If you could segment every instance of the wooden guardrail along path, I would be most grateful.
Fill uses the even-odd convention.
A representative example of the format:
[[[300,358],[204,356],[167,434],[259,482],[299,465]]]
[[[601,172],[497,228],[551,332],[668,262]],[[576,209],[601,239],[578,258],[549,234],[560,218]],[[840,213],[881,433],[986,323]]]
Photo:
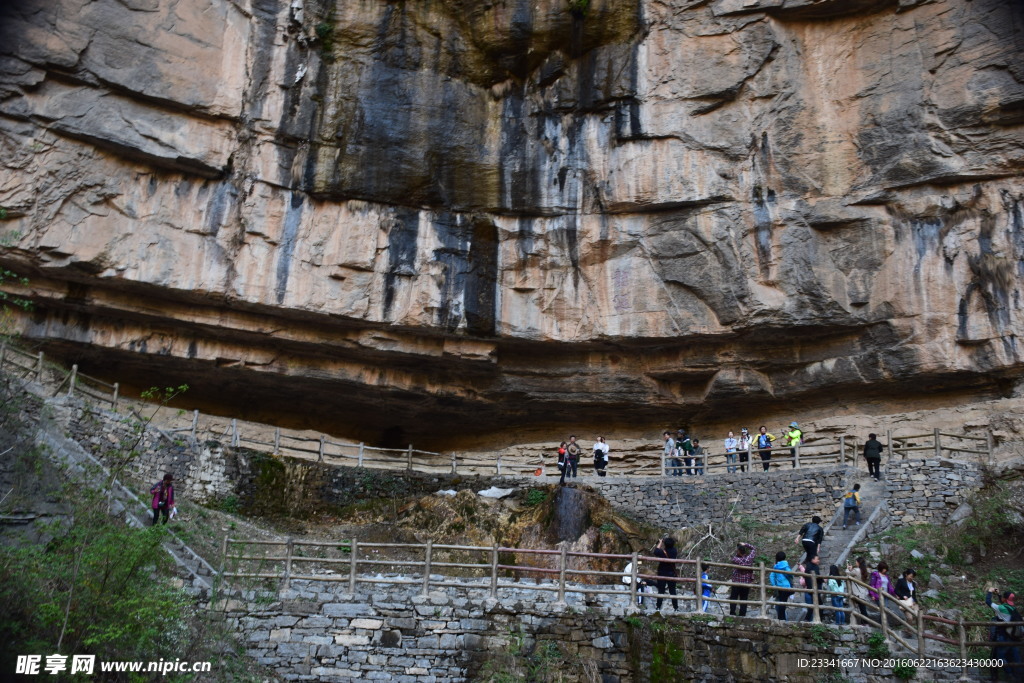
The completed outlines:
[[[402,449],[380,448],[361,443],[339,441],[325,434],[312,436],[267,425],[240,422],[234,418],[222,425],[223,418],[201,415],[197,409],[186,422],[163,431],[191,439],[193,445],[206,441],[216,441],[237,448],[248,448],[278,455],[312,459],[332,465],[379,469],[414,471],[431,474],[533,475],[538,468],[544,474],[558,477],[553,454],[542,461],[534,457],[507,458],[502,456],[447,454],[415,449],[411,444]],[[79,372],[76,364],[69,371],[46,361],[43,352],[28,353],[9,341],[0,344],[0,367],[23,379],[52,388],[52,395],[81,396],[108,406],[115,411],[123,400],[118,382],[111,384]],[[738,471],[753,475],[763,471],[757,448],[751,447],[745,452],[748,462],[728,462],[724,450],[698,455],[690,466],[674,467],[658,446],[645,451],[621,451],[614,454],[608,470],[609,476],[656,477],[678,476],[693,478]],[[905,458],[914,452],[924,455],[984,457],[991,463],[993,450],[992,435],[978,436],[942,432],[936,428],[930,432],[908,436],[895,436],[888,430],[887,440],[890,459]],[[835,442],[802,444],[792,447],[781,445],[772,449],[772,468],[859,465],[861,448],[854,437],[840,436]],[[638,461],[627,469],[621,469],[623,455]],[[580,470],[586,476],[589,461],[582,460]]]
[[[777,570],[760,563],[752,567],[693,559],[668,560],[641,554],[607,554],[572,552],[565,549],[542,549],[434,544],[368,543],[353,539],[334,542],[294,540],[276,541],[245,541],[223,537],[221,577],[236,590],[242,583],[275,582],[278,589],[289,590],[293,581],[334,583],[353,595],[361,584],[417,585],[422,595],[439,588],[459,588],[499,598],[503,591],[525,589],[557,593],[560,603],[570,594],[618,596],[632,610],[637,610],[640,581],[676,583],[679,595],[643,593],[644,600],[675,599],[694,606],[694,611],[726,610],[725,605],[746,605],[756,618],[774,618],[772,611],[781,605],[800,616],[809,608],[814,623],[822,623],[824,615],[846,614],[845,624],[875,627],[906,652],[923,658],[946,650],[950,657],[968,658],[968,648],[994,647],[1005,643],[968,638],[969,628],[1015,625],[1022,622],[1009,622],[952,620],[925,614],[923,608],[911,615],[887,598],[881,610],[877,602],[856,596],[854,587],[872,591],[870,586],[853,577],[842,576],[843,590],[835,593],[817,585],[814,574]],[[715,590],[707,597],[700,595],[703,583],[710,583],[716,588],[738,586],[750,588],[750,600],[732,600],[719,596]],[[769,582],[772,572],[789,577],[793,601],[783,603],[776,600],[778,589]],[[642,563],[652,568],[663,562],[675,565],[677,577],[666,577],[639,571]],[[731,577],[734,569],[752,570],[754,581],[748,584],[714,578],[718,576]],[[595,569],[595,564],[617,562],[630,567],[630,573]],[[841,608],[830,605],[833,595],[844,598]],[[708,610],[699,609],[704,600],[714,606]],[[805,578],[806,588],[798,586],[800,577]],[[812,603],[805,603],[804,595],[812,595]]]

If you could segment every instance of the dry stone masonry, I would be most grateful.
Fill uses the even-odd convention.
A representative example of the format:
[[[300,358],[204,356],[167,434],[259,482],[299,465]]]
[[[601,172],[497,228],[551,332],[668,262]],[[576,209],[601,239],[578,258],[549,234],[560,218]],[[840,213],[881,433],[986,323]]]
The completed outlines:
[[[248,592],[226,602],[226,615],[245,640],[247,652],[288,680],[342,682],[357,680],[392,680],[401,683],[460,683],[484,673],[500,673],[513,666],[538,666],[526,656],[547,649],[546,665],[569,681],[642,682],[666,680],[803,683],[820,681],[822,675],[842,673],[850,683],[874,683],[900,680],[884,667],[809,669],[800,659],[868,657],[868,627],[838,630],[757,619],[705,615],[671,616],[666,619],[647,613],[627,611],[625,596],[592,596],[586,602],[581,594],[568,592],[565,605],[555,601],[554,594],[527,587],[503,590],[498,600],[488,597],[485,582],[476,590],[450,588],[421,595],[418,587],[380,584],[351,596],[336,584],[297,583],[279,595]],[[928,680],[959,680],[960,670],[923,671]]]
[[[764,474],[758,462],[756,470],[747,473],[721,474],[695,481],[682,478],[644,479],[608,478],[595,486],[614,506],[627,511],[653,524],[671,528],[700,525],[729,518],[750,517],[762,522],[787,525],[802,524],[815,514],[829,519],[845,490],[847,468],[830,467],[799,469],[776,469]]]
[[[949,520],[949,516],[981,486],[983,478],[982,470],[975,462],[936,459],[921,459],[895,460],[889,462],[886,469],[886,483],[890,523],[894,526],[921,524],[943,525]]]

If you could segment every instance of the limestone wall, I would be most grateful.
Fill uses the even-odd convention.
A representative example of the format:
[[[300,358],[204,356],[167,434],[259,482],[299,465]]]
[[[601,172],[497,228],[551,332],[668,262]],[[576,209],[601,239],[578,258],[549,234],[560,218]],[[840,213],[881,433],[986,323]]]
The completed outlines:
[[[893,526],[927,523],[934,524],[944,524],[953,511],[982,485],[982,472],[978,463],[934,458],[926,459],[890,460],[886,469],[886,482],[890,520]]]
[[[190,407],[266,416],[382,446],[411,443],[433,450],[464,442],[514,443],[525,428],[537,434],[616,428],[656,431],[721,413],[753,421],[841,395],[844,407],[928,396],[951,406],[1005,393],[1024,371],[1018,340],[1024,333],[1020,262],[1024,254],[1024,78],[1020,66],[1021,4],[1002,0],[588,0],[537,0],[404,2],[23,0],[0,3],[0,223],[11,244],[0,248],[0,263],[30,278],[31,313],[13,309],[15,329],[90,373],[131,389],[188,382]]]

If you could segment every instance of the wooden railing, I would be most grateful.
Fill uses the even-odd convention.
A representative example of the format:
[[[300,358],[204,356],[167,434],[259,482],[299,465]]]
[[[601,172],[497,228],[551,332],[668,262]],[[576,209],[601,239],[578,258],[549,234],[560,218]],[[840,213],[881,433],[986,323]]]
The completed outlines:
[[[936,646],[966,660],[969,648],[996,647],[1007,643],[968,638],[968,630],[974,627],[1013,626],[1024,622],[1009,622],[952,620],[926,614],[920,609],[908,616],[894,600],[885,599],[883,607],[864,595],[873,588],[856,578],[842,575],[843,591],[831,591],[824,587],[825,575],[818,580],[813,574],[772,569],[763,563],[747,566],[696,559],[665,559],[639,553],[609,554],[575,552],[566,550],[441,544],[370,543],[352,539],[330,543],[289,539],[282,541],[245,541],[223,537],[221,576],[228,585],[239,589],[241,582],[273,581],[278,589],[289,589],[293,580],[341,584],[346,593],[355,594],[360,585],[416,585],[423,596],[437,588],[460,588],[498,598],[506,591],[524,589],[555,593],[562,603],[568,594],[619,596],[631,610],[636,608],[641,584],[673,583],[684,589],[676,595],[643,593],[645,599],[681,600],[700,612],[704,600],[726,613],[725,605],[742,605],[759,610],[758,618],[773,618],[772,611],[785,604],[788,611],[810,609],[813,622],[820,622],[825,614],[845,614],[846,625],[864,625],[880,629],[887,639],[912,655],[935,656]],[[748,600],[700,595],[700,585],[749,587]],[[649,567],[673,565],[676,576],[661,576],[639,570],[644,563]],[[752,583],[731,581],[732,572],[737,569],[751,571]],[[770,584],[772,573],[789,578],[792,588],[779,588]],[[612,564],[632,567],[629,573],[596,568]],[[776,600],[779,590],[797,596],[791,603]],[[842,597],[842,606],[831,606],[832,596]],[[798,596],[811,596],[810,604]],[[802,577],[807,587],[797,585]]]
[[[856,466],[859,460],[859,451],[855,440],[841,435],[834,443],[799,444],[795,446],[776,446],[766,451],[769,455],[768,459],[761,459],[761,450],[750,445],[746,450],[729,453],[722,451],[709,452],[706,448],[704,454],[695,454],[686,458],[678,458],[661,453],[661,476],[703,476],[710,474],[741,472],[751,473],[765,471],[764,465],[796,468],[831,464],[842,465],[849,464]]]
[[[98,379],[78,372],[78,365],[72,365],[70,371],[66,371],[60,366],[46,362],[44,352],[29,353],[3,339],[0,343],[0,367],[20,378],[43,385],[55,385],[52,396],[65,392],[69,397],[76,394],[108,404],[116,408],[119,398],[119,383],[110,384]]]
[[[923,457],[932,456],[939,458],[946,454],[953,456],[961,454],[985,456],[987,462],[991,462],[993,455],[993,441],[991,432],[987,432],[985,436],[978,436],[941,432],[939,428],[934,428],[930,433],[894,437],[890,429],[887,434],[888,450],[890,458],[906,459],[909,453],[920,453]]]
[[[178,422],[164,430],[169,433],[189,436],[194,443],[211,440],[281,455],[312,459],[334,465],[431,473],[517,475],[539,473],[558,476],[553,457],[544,462],[536,458],[481,454],[438,453],[414,448],[411,444],[404,448],[380,448],[361,443],[337,440],[325,434],[298,433],[262,424],[248,423],[203,415],[197,410],[182,420],[176,417],[163,419]],[[46,362],[43,352],[28,353],[9,341],[0,343],[0,367],[24,379],[53,387],[53,396],[64,392],[109,405],[116,411],[122,400],[118,383],[111,384],[79,372],[76,364],[69,371],[58,365]],[[613,476],[643,477],[660,476],[703,476],[733,472],[754,473],[764,471],[757,447],[751,447],[731,461],[723,450],[698,455],[690,466],[675,467],[660,449],[614,454],[608,472]],[[947,433],[934,429],[931,433],[895,437],[888,431],[889,458],[906,458],[909,453],[954,457],[962,455],[992,459],[992,435],[975,436]],[[854,438],[841,436],[834,442],[818,442],[791,447],[777,444],[771,451],[771,464],[777,468],[859,464],[860,447]],[[626,454],[638,461],[626,468],[619,460]],[[580,462],[583,473],[588,469],[588,459]]]
[[[232,418],[227,428],[219,432],[209,428],[200,428],[201,413],[197,410],[193,412],[191,426],[169,429],[171,434],[187,434],[195,441],[207,440],[226,441],[229,446],[262,450],[276,456],[283,455],[310,459],[315,455],[318,462],[346,466],[412,470],[427,472],[444,472],[453,471],[452,466],[440,453],[416,449],[410,445],[403,449],[378,448],[361,443],[337,441],[325,434],[313,436],[289,433],[279,427],[269,428],[263,424],[253,431],[263,433],[272,432],[272,436],[262,439],[256,433],[245,434],[246,424]]]

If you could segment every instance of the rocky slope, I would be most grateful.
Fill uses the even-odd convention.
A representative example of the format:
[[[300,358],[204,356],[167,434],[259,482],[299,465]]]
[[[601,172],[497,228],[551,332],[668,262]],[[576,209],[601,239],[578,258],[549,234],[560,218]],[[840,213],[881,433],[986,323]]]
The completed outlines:
[[[753,416],[840,401],[846,406],[913,397],[953,405],[1010,394],[1021,378],[1021,277],[1024,265],[1024,8],[1001,0],[434,0],[202,0],[21,0],[0,5],[0,198],[4,228],[16,233],[1,260],[29,277],[35,310],[17,320],[20,331],[90,371],[142,387],[165,382],[191,384],[190,405],[279,420],[380,443],[444,446],[569,423],[598,429],[696,420],[723,410]]]

